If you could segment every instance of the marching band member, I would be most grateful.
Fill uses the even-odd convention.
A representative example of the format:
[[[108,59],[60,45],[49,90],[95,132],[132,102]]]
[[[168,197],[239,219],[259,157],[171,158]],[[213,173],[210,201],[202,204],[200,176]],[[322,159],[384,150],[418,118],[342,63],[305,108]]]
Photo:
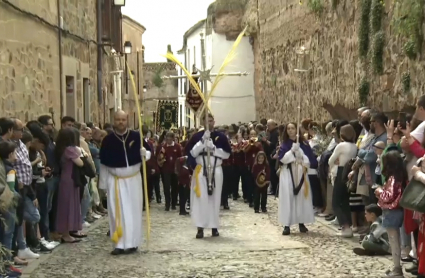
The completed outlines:
[[[255,180],[251,174],[253,165],[254,165],[257,154],[261,151],[263,151],[262,143],[258,141],[256,130],[252,129],[249,134],[249,141],[247,141],[246,145],[243,150],[245,155],[245,166],[248,172],[245,176],[246,180],[246,197],[250,207],[253,208],[254,204],[253,196],[255,187]]]

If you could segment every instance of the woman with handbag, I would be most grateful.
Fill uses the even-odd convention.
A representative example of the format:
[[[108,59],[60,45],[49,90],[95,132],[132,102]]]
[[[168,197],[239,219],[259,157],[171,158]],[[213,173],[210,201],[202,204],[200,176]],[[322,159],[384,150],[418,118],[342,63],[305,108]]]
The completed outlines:
[[[80,158],[81,154],[81,150],[77,147],[78,143],[75,135],[75,131],[71,128],[60,129],[57,138],[55,152],[57,161],[60,161],[61,172],[60,175],[60,181],[58,189],[58,200],[56,220],[56,231],[62,235],[62,243],[73,243],[81,241],[69,235],[71,231],[78,231],[82,229],[82,222],[80,202],[80,188],[74,176],[74,165],[80,167],[84,166],[84,161]]]

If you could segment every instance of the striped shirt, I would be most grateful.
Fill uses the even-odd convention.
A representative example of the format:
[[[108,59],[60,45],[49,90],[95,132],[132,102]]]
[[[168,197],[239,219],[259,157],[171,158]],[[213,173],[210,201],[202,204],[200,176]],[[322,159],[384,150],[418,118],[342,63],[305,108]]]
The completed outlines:
[[[17,173],[18,181],[24,185],[28,186],[32,184],[32,177],[33,179],[32,172],[33,174],[32,169],[31,163],[29,159],[29,153],[25,145],[25,143],[24,145],[20,139],[19,141],[15,142],[17,144],[16,153],[17,160],[14,164],[14,169],[15,169]]]

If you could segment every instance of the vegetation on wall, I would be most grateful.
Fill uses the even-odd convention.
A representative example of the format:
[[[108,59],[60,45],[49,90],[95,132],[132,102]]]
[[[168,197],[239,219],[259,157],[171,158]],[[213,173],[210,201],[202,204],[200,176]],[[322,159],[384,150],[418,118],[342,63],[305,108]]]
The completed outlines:
[[[366,105],[367,103],[370,88],[370,84],[366,77],[363,77],[358,88],[359,100],[361,105]]]
[[[415,59],[420,52],[421,54],[423,39],[423,32],[422,27],[424,20],[424,12],[425,0],[396,0],[395,9],[395,15],[392,22],[397,32],[404,37],[408,39],[403,48],[406,55],[411,59]]]
[[[372,34],[375,34],[381,30],[381,26],[382,18],[384,10],[384,5],[383,0],[372,0],[371,7],[370,22]]]
[[[161,88],[164,84],[164,80],[162,78],[163,69],[164,68],[160,67],[155,71],[153,78],[152,77],[152,82],[157,88]]]
[[[323,12],[325,7],[324,6],[323,0],[307,0],[307,5],[312,11],[318,15],[319,15]]]
[[[373,43],[372,58],[372,62],[374,73],[382,75],[384,69],[383,62],[384,47],[385,41],[385,35],[383,31],[380,31],[374,35]]]
[[[410,90],[411,86],[411,82],[410,73],[408,72],[404,72],[406,73],[403,73],[401,78],[402,88],[404,93],[408,93]]]
[[[369,41],[370,21],[369,23],[370,18],[371,0],[361,0],[361,15],[359,31],[358,35],[359,39],[359,53],[360,57],[365,58],[367,55],[369,47]]]

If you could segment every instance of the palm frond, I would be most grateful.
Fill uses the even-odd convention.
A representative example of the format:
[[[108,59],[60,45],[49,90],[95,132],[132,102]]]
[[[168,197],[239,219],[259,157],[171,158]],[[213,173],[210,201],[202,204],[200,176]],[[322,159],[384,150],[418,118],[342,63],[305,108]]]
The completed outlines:
[[[215,90],[222,79],[226,76],[225,74],[225,70],[227,66],[231,63],[236,56],[236,52],[237,48],[241,42],[246,31],[248,27],[249,26],[246,26],[236,39],[231,49],[225,59],[219,70],[215,79],[213,83],[210,91],[207,97],[206,101],[208,102],[214,94]],[[200,115],[204,112],[204,107],[202,107],[199,113]]]

